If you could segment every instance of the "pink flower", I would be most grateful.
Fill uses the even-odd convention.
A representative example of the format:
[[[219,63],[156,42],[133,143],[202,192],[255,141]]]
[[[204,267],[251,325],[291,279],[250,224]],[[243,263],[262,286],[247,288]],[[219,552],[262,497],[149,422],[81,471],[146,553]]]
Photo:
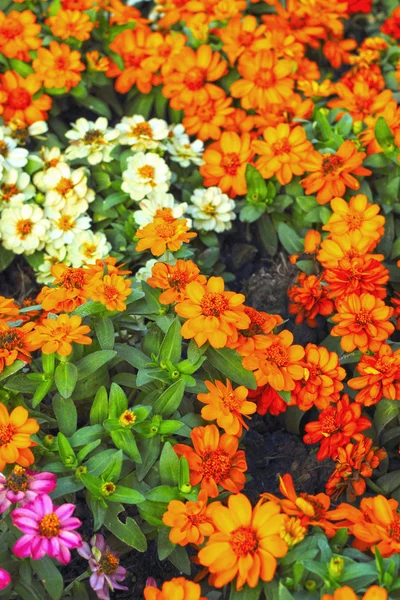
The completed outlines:
[[[4,512],[9,508],[11,504],[20,503],[21,507],[25,506],[30,503],[41,493],[50,493],[56,488],[57,480],[54,474],[47,472],[40,473],[26,469],[18,465],[16,465],[11,473],[7,478],[0,472],[0,514]]]
[[[71,559],[70,549],[77,548],[83,544],[80,534],[73,531],[81,526],[81,520],[71,516],[75,509],[75,504],[64,504],[60,506],[55,506],[48,494],[41,494],[36,497],[34,501],[23,508],[18,508],[12,511],[11,515],[14,526],[18,527],[24,534],[14,545],[13,552],[19,558],[32,557],[33,560],[38,560],[47,555],[58,560],[61,564],[68,564]]]
[[[11,577],[9,573],[5,570],[0,567],[0,590],[2,590],[8,586],[11,582]]]
[[[95,592],[99,600],[109,600],[110,596],[108,591],[116,589],[127,590],[129,588],[118,584],[126,578],[126,569],[119,565],[119,559],[117,554],[112,552],[102,535],[97,534],[90,539],[91,547],[87,542],[83,542],[82,546],[78,549],[78,553],[84,558],[88,560],[90,569],[92,573],[89,580],[90,585]]]

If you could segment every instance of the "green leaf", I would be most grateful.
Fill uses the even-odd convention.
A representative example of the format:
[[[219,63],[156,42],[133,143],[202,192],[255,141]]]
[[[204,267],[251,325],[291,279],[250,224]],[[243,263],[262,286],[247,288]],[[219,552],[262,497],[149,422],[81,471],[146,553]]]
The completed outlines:
[[[376,120],[375,127],[375,136],[383,151],[386,157],[387,156],[396,162],[397,162],[398,147],[396,145],[394,136],[390,128],[383,117],[381,116]]]
[[[78,447],[84,446],[98,440],[104,432],[102,425],[98,424],[98,425],[85,426],[78,429],[70,438],[70,443],[73,448]]]
[[[115,338],[114,328],[113,323],[109,317],[102,317],[96,321],[95,328],[95,332],[101,348],[103,350],[112,350],[114,346]]]
[[[385,229],[384,234],[379,243],[377,247],[377,252],[383,253],[386,259],[390,257],[392,250],[395,234],[395,228],[394,217],[393,213],[386,214]]]
[[[91,95],[81,98],[77,98],[77,103],[100,115],[105,117],[108,119],[112,119],[112,114],[109,108],[106,103],[99,99]]]
[[[147,541],[145,536],[136,522],[130,517],[127,518],[125,523],[121,522],[118,517],[119,514],[124,511],[124,507],[120,504],[118,504],[109,506],[105,514],[104,521],[105,527],[121,541],[141,552],[145,552],[147,548]]]
[[[78,371],[77,367],[73,364],[68,362],[62,362],[56,367],[54,379],[57,389],[60,394],[63,398],[70,398],[75,388],[77,382],[78,376]]]
[[[59,429],[65,436],[70,436],[77,430],[77,412],[75,404],[71,398],[63,398],[55,394],[52,404],[55,415],[58,423]]]
[[[97,477],[89,473],[82,473],[80,477],[84,485],[95,498],[101,497],[101,490],[102,484],[101,480]]]
[[[173,487],[166,485],[162,485],[154,488],[149,491],[146,495],[146,499],[150,501],[158,502],[162,502],[169,503],[170,501],[175,500],[179,498],[179,491],[177,487]]]
[[[145,295],[146,302],[149,308],[149,312],[158,314],[161,307],[159,300],[159,298],[161,291],[151,287],[150,285],[145,282],[142,282],[142,288]]]
[[[268,194],[267,185],[263,177],[257,169],[252,165],[249,162],[246,167],[245,177],[246,177],[247,192],[246,199],[248,203],[253,204],[261,203],[265,201]]]
[[[117,384],[113,382],[111,385],[109,397],[109,418],[118,418],[127,410],[128,406],[128,401],[126,396],[124,392],[121,387]]]
[[[24,61],[19,60],[15,58],[11,58],[10,61],[10,65],[11,69],[15,71],[24,78],[33,73],[34,71],[31,65]]]
[[[239,215],[240,221],[247,223],[252,223],[260,219],[261,216],[265,213],[266,209],[266,204],[247,204],[241,208]]]
[[[380,477],[376,480],[376,484],[382,489],[385,495],[389,495],[396,489],[400,486],[400,470],[392,471]]]
[[[173,486],[178,484],[179,476],[179,459],[171,444],[168,442],[166,442],[163,447],[160,458],[160,468],[159,466],[161,483],[164,485],[169,485]]]
[[[132,431],[119,429],[115,431],[111,431],[110,434],[114,444],[117,448],[121,450],[132,460],[136,463],[141,463],[141,458],[140,453],[138,449],[137,444]]]
[[[180,404],[182,400],[184,392],[185,386],[184,382],[181,380],[179,380],[170,386],[161,394],[157,400],[154,405],[154,413],[162,415],[164,417],[169,417],[176,411]]]
[[[119,357],[120,357],[131,365],[138,369],[145,367],[151,361],[150,357],[145,354],[139,349],[135,347],[124,344],[116,344],[115,349]]]
[[[168,557],[169,561],[180,571],[185,574],[190,576],[191,572],[191,564],[187,552],[185,548],[181,546],[176,546],[173,552]]]
[[[139,440],[138,443],[139,450],[142,458],[142,464],[137,465],[136,470],[137,476],[139,481],[142,481],[149,471],[159,456],[160,446],[160,436],[156,436],[148,439]]]
[[[129,199],[129,195],[124,192],[121,191],[110,194],[103,203],[103,207],[106,211],[115,206],[121,204],[125,203]]]
[[[168,360],[175,364],[180,360],[181,355],[182,337],[180,331],[181,327],[180,318],[176,317],[169,327],[161,345],[159,353],[159,360],[162,361]]]
[[[261,594],[262,586],[261,580],[255,588],[251,588],[247,585],[239,591],[236,590],[235,584],[231,585],[229,600],[258,600]]]
[[[103,481],[116,483],[119,480],[122,468],[123,458],[123,453],[120,449],[119,451],[115,453],[111,460],[103,472],[101,476]]]
[[[95,302],[90,300],[84,304],[78,307],[74,310],[74,314],[83,317],[89,316],[104,312],[105,308],[103,304],[99,302]]]
[[[207,351],[207,356],[211,364],[230,380],[253,390],[257,387],[254,374],[243,367],[242,364],[241,358],[236,351],[228,348],[218,349],[210,347]]]
[[[1,244],[0,247],[0,272],[4,271],[11,263],[15,257],[15,255],[12,251],[6,250]]]
[[[9,366],[4,368],[4,369],[0,375],[0,381],[12,375],[21,369],[26,365],[26,362],[20,360],[16,360],[13,364]]]
[[[137,491],[133,489],[126,487],[117,485],[114,493],[106,498],[111,502],[119,502],[127,504],[139,504],[145,500],[145,497]]]
[[[42,381],[37,388],[32,399],[32,407],[35,408],[46,396],[51,389],[53,385],[53,378],[49,379],[47,379]]]
[[[303,251],[303,244],[300,237],[298,235],[290,226],[285,223],[281,222],[278,226],[278,236],[281,243],[285,249],[289,254],[293,254],[298,253]]]
[[[65,466],[73,468],[73,467],[77,466],[76,455],[70,443],[66,437],[63,433],[59,432],[57,438],[58,449],[60,457],[62,461]]]
[[[157,538],[157,547],[158,557],[160,561],[165,560],[175,549],[176,545],[171,542],[169,538],[170,528],[164,527],[160,527]]]
[[[118,353],[114,350],[101,350],[88,355],[76,363],[76,367],[78,368],[78,381],[80,381],[87,378],[94,373],[108,362],[112,360]]]
[[[106,389],[103,385],[97,392],[92,405],[90,412],[90,424],[93,425],[100,424],[101,426],[107,418],[108,414],[108,398]]]
[[[258,230],[261,241],[268,255],[273,256],[277,253],[278,247],[278,239],[276,231],[271,219],[269,215],[265,213],[260,218],[257,223]]]
[[[51,559],[47,556],[46,556],[39,560],[29,560],[32,570],[36,573],[50,597],[54,600],[60,600],[63,593],[63,579],[62,575]]]
[[[84,487],[82,483],[73,475],[63,477],[59,477],[57,480],[57,486],[55,490],[50,494],[51,498],[54,500],[63,496],[74,493],[80,490]]]
[[[387,424],[394,419],[400,414],[400,402],[386,399],[382,399],[376,406],[374,417],[374,426],[377,432],[378,437],[380,435]]]

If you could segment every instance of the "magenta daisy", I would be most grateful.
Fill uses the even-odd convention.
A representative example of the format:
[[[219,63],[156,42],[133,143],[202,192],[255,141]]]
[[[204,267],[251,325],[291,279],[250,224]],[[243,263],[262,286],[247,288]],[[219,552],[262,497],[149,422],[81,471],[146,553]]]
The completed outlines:
[[[129,590],[124,586],[118,584],[126,578],[126,569],[119,565],[119,559],[117,554],[112,552],[102,535],[97,534],[90,539],[90,546],[87,542],[83,542],[81,547],[78,549],[78,553],[84,558],[88,560],[90,569],[92,573],[89,580],[90,585],[95,592],[99,600],[110,600],[109,592],[115,589],[124,590]]]
[[[57,480],[54,474],[47,472],[41,473],[24,468],[18,465],[16,465],[10,475],[6,477],[0,472],[0,514],[4,512],[9,508],[11,504],[20,503],[21,508],[34,501],[38,494],[51,492],[56,488]]]
[[[81,526],[81,521],[72,515],[75,509],[75,505],[70,503],[59,506],[54,505],[50,497],[46,493],[37,496],[33,502],[24,507],[13,510],[11,514],[13,525],[20,529],[24,535],[18,539],[13,548],[13,553],[19,558],[30,557],[36,561],[47,555],[66,565],[71,559],[70,549],[77,548],[82,545],[81,535],[73,530]]]
[[[8,586],[11,582],[11,577],[9,573],[7,571],[0,567],[0,590],[2,590]]]

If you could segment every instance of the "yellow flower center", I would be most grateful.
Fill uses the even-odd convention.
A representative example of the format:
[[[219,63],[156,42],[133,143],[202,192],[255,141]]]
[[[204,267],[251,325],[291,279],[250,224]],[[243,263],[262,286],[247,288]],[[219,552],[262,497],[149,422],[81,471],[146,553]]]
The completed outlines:
[[[84,246],[83,253],[86,258],[91,258],[96,251],[97,250],[97,246],[94,244],[85,243]]]
[[[148,122],[141,122],[130,128],[132,129],[131,130],[131,134],[136,137],[141,138],[148,138],[152,139],[153,137],[153,132],[151,127]]]
[[[363,222],[363,214],[351,208],[348,214],[347,217],[348,226],[350,231],[357,230],[360,228]]]
[[[11,351],[20,345],[22,341],[22,334],[17,328],[13,328],[2,332],[0,330],[0,349]]]
[[[364,326],[372,322],[371,317],[371,311],[365,309],[361,309],[361,311],[357,313],[356,318],[356,322],[359,324]]]
[[[136,421],[136,416],[133,411],[127,410],[119,417],[119,420],[120,424],[124,427],[129,427],[133,425]]]
[[[229,300],[221,293],[211,292],[204,295],[201,301],[201,306],[203,315],[208,316],[218,316],[229,308]]]
[[[239,157],[237,153],[228,153],[224,155],[224,156],[221,162],[221,166],[223,167],[227,174],[232,175],[236,175],[237,171],[240,166],[241,162]]]
[[[283,138],[282,140],[279,140],[272,145],[273,150],[275,155],[289,154],[290,153],[292,148],[287,138]]]
[[[20,491],[26,491],[28,486],[29,478],[24,468],[20,466],[16,465],[11,473],[7,479],[6,484],[6,488],[16,493]]]
[[[195,67],[189,71],[185,76],[184,81],[186,87],[193,91],[201,89],[204,83],[206,74],[204,70],[198,67]]]
[[[12,440],[15,430],[13,425],[9,424],[5,425],[1,424],[0,427],[0,446],[2,446],[8,444]]]
[[[1,187],[1,192],[2,200],[6,202],[9,202],[12,197],[12,196],[17,195],[20,191],[16,185],[10,184],[3,184]]]
[[[176,233],[176,228],[174,224],[175,223],[165,223],[165,222],[156,226],[155,229],[157,236],[163,239],[168,239],[173,238]]]
[[[119,565],[119,559],[115,555],[110,552],[103,552],[100,559],[99,564],[99,569],[100,573],[103,573],[107,575],[111,575],[115,573]]]
[[[0,29],[1,34],[9,40],[17,36],[22,33],[23,29],[22,23],[18,20],[11,17],[8,17],[5,21]]]
[[[188,282],[188,277],[187,273],[179,270],[177,270],[174,272],[169,274],[168,276],[168,280],[170,287],[179,291],[185,288],[185,287]]]
[[[243,403],[243,401],[237,397],[235,393],[231,392],[229,393],[223,397],[222,401],[225,407],[229,409],[231,411],[238,411],[241,407]]]
[[[324,155],[322,163],[322,171],[324,175],[327,175],[332,173],[341,167],[343,163],[343,159],[339,156],[335,155]]]
[[[141,178],[146,180],[150,180],[150,185],[154,186],[155,184],[153,181],[155,173],[155,170],[153,166],[149,165],[145,165],[143,166],[138,168],[137,172]]]
[[[336,422],[336,409],[332,409],[334,410],[325,415],[320,415],[322,434],[326,437],[330,437],[334,433],[338,431],[338,426]]]
[[[228,453],[221,449],[215,450],[206,450],[202,457],[202,468],[205,479],[214,479],[217,484],[229,475],[232,465],[232,460]]]
[[[17,222],[16,226],[16,230],[19,235],[20,239],[25,239],[31,232],[33,227],[33,223],[28,219],[22,219]]]
[[[254,554],[258,547],[258,541],[256,531],[252,527],[248,526],[241,526],[235,530],[231,534],[231,538],[229,542],[232,549],[235,554],[239,557],[243,557],[249,554]]]
[[[95,144],[93,143],[102,144],[106,144],[106,143],[103,139],[103,133],[99,130],[94,129],[87,132],[86,132],[84,136],[83,141],[88,144]]]
[[[255,78],[254,80],[257,86],[257,87],[265,89],[271,87],[275,83],[276,79],[276,78],[273,72],[269,70],[264,69],[260,69],[257,73]]]
[[[70,215],[63,215],[57,222],[57,227],[63,231],[68,231],[72,229],[73,229],[76,224],[76,223]]]
[[[215,215],[217,211],[217,207],[210,202],[202,208],[203,212],[209,215]]]
[[[0,155],[7,158],[9,150],[8,146],[4,141],[0,141]]]
[[[278,341],[274,343],[269,347],[265,351],[265,357],[270,361],[275,363],[279,367],[283,367],[287,366],[289,360],[288,353],[285,347]]]
[[[68,289],[72,289],[75,288],[82,289],[85,282],[85,271],[81,268],[75,268],[69,267],[62,277],[62,286]]]
[[[61,524],[59,519],[55,513],[46,514],[42,519],[39,524],[39,534],[49,539],[58,536],[59,532],[61,528]]]
[[[400,543],[400,514],[396,514],[393,521],[386,527],[388,534],[392,537],[394,541]]]
[[[55,189],[61,196],[65,196],[74,186],[71,180],[66,178],[62,177],[57,184],[55,188]]]

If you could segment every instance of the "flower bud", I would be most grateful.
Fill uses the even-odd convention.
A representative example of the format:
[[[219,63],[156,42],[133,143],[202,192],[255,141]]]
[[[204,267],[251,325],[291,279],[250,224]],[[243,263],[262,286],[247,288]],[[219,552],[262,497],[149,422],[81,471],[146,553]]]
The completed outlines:
[[[55,439],[53,435],[49,434],[45,436],[43,440],[43,443],[46,448],[50,448],[54,443]]]
[[[75,473],[75,477],[78,479],[81,479],[81,475],[87,473],[87,469],[88,470],[86,466],[80,466],[76,469]]]
[[[112,482],[105,482],[101,487],[101,494],[106,497],[110,496],[116,491],[116,487],[114,483]]]
[[[339,556],[331,558],[330,562],[328,566],[328,570],[329,574],[332,578],[337,579],[343,572],[345,566],[343,558]]]
[[[317,588],[317,585],[315,581],[313,580],[307,580],[304,585],[305,589],[311,592],[315,592]]]

